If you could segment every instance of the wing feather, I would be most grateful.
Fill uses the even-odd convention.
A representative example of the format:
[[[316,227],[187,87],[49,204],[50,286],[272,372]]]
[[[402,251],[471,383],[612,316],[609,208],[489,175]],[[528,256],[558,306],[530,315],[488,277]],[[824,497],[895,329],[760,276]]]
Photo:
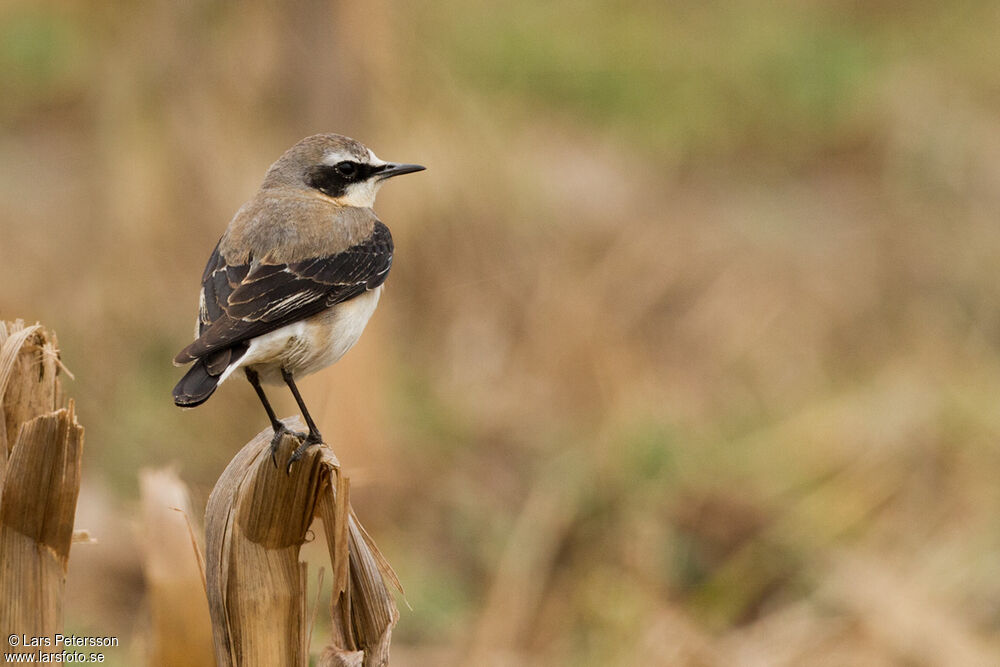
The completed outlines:
[[[388,228],[380,222],[376,222],[372,236],[366,241],[330,256],[310,258],[293,263],[272,263],[262,262],[233,266],[226,264],[217,246],[204,272],[199,320],[199,337],[175,357],[176,363],[185,363],[243,343],[253,338],[314,315],[327,308],[355,297],[382,284],[392,266],[393,244]]]

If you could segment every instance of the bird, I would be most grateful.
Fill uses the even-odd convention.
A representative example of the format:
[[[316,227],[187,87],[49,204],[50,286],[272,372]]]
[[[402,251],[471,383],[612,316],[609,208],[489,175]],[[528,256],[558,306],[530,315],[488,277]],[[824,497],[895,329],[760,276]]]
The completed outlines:
[[[333,133],[308,136],[294,145],[270,166],[257,193],[237,211],[211,254],[202,275],[195,339],[174,357],[175,366],[193,364],[173,389],[173,401],[179,407],[195,407],[208,400],[219,385],[241,369],[258,396],[273,429],[271,447],[272,460],[285,434],[300,441],[289,462],[289,468],[310,446],[324,441],[294,381],[335,363],[357,342],[377,306],[393,261],[394,243],[389,229],[373,212],[376,194],[387,179],[424,170],[422,165],[386,162],[359,141]],[[290,431],[276,416],[261,384],[287,384],[308,426],[308,434]]]

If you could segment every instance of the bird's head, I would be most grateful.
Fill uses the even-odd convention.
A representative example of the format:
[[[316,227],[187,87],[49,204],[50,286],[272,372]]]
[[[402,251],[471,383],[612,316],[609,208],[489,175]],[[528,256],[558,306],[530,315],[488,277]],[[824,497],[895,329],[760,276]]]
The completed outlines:
[[[271,166],[261,187],[306,187],[320,192],[344,206],[361,207],[372,207],[377,193],[382,184],[391,177],[423,170],[424,166],[387,162],[380,159],[368,148],[356,140],[336,134],[321,134],[305,138],[291,148]]]

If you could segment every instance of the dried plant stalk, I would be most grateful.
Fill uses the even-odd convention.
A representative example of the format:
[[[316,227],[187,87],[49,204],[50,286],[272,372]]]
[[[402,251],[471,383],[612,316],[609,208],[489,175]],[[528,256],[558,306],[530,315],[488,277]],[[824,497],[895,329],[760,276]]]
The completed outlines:
[[[64,587],[80,480],[83,428],[77,423],[72,400],[67,408],[55,409],[61,398],[61,387],[57,377],[60,366],[55,336],[38,325],[27,327],[19,320],[13,323],[0,322],[0,411],[4,428],[0,429],[0,601],[0,632],[48,637],[62,630]]]
[[[152,623],[149,641],[149,666],[154,667],[213,667],[215,662],[203,571],[188,523],[188,518],[192,515],[187,489],[174,470],[143,470],[140,474],[140,491],[142,511],[141,534],[144,567]]]
[[[320,665],[387,665],[391,630],[399,614],[385,582],[396,580],[390,568],[350,511],[346,479],[339,474],[339,462],[326,444],[312,447],[287,475],[284,466],[272,464],[269,446],[272,431],[266,429],[244,447],[224,471],[210,497],[206,513],[206,577],[217,659],[219,666],[307,665],[305,564],[299,562],[299,551],[315,514],[320,513],[326,525],[334,580],[334,646],[327,647],[320,659]],[[278,462],[287,461],[298,441],[286,436],[277,455]],[[297,418],[285,422],[294,429],[304,428]]]

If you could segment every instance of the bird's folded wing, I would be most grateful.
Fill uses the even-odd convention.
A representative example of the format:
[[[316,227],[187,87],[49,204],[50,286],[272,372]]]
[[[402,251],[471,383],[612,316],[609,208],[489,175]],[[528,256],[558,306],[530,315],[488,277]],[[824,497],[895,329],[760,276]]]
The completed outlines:
[[[377,222],[372,235],[368,240],[331,256],[310,258],[297,262],[248,264],[235,266],[226,264],[217,247],[205,270],[199,317],[199,337],[175,357],[175,362],[183,364],[314,315],[338,303],[348,300],[384,283],[392,262],[393,244],[387,227]]]

